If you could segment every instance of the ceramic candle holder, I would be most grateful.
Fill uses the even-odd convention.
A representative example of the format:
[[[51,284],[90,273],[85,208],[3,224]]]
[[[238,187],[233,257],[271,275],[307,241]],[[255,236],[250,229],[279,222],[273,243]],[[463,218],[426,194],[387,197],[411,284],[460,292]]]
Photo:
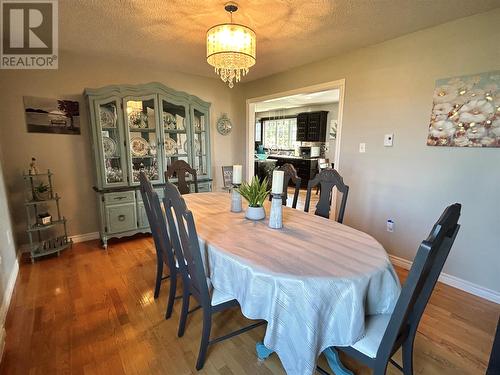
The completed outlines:
[[[275,229],[279,229],[283,227],[282,200],[282,194],[273,193],[272,196],[271,208],[269,222],[269,227]]]
[[[237,213],[242,211],[242,198],[240,194],[237,189],[239,188],[240,184],[234,184],[232,185],[231,194],[231,212],[235,212]]]

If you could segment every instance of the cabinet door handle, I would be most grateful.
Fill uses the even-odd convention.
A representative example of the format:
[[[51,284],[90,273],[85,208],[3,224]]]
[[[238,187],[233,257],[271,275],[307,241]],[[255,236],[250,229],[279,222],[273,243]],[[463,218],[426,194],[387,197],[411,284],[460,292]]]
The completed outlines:
[[[120,197],[114,197],[115,200],[121,200],[127,198],[123,196],[118,196]]]
[[[125,219],[125,215],[122,214],[118,216],[118,220],[120,221],[124,221]]]

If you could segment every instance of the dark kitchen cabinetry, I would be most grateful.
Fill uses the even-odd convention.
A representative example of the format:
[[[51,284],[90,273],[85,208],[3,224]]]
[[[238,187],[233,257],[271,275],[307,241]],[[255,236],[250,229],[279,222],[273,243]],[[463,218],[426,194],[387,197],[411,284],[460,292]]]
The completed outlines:
[[[319,111],[315,112],[309,112],[299,113],[297,116],[297,136],[296,140],[306,142],[324,142],[326,138],[327,124],[327,117],[328,111]]]
[[[281,157],[278,155],[271,155],[268,160],[271,159],[277,160],[276,167],[279,167],[287,163],[292,164],[296,170],[299,177],[301,178],[303,187],[307,187],[308,181],[314,178],[318,171],[317,159],[312,158],[310,159],[305,159],[297,157]]]

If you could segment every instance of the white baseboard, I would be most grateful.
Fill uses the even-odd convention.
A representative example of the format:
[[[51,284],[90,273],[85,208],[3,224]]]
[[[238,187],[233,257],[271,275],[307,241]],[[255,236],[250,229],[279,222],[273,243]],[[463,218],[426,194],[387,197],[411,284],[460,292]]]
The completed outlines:
[[[448,274],[442,272],[438,280],[441,282],[448,285],[464,291],[487,300],[500,304],[500,292],[495,291]],[[412,262],[402,258],[393,255],[389,255],[391,262],[395,265],[408,270],[412,267]]]
[[[72,239],[73,243],[76,243],[88,241],[98,239],[100,238],[100,236],[99,232],[89,232],[91,233],[80,234],[74,235],[69,237]]]
[[[15,285],[19,271],[19,261],[17,258],[14,263],[13,268],[10,275],[8,280],[3,298],[1,302],[0,311],[0,362],[3,355],[3,351],[5,346],[6,333],[5,328],[5,323],[7,314],[10,304]]]

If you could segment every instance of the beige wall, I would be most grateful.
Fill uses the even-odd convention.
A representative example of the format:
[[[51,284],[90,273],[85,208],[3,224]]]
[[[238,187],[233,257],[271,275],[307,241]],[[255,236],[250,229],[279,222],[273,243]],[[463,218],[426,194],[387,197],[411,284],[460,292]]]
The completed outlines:
[[[446,205],[455,202],[463,203],[462,228],[445,268],[444,272],[500,292],[500,197],[500,149],[431,148],[425,145],[435,82],[438,78],[489,71],[500,69],[500,9],[491,12],[458,20],[341,56],[335,57],[243,85],[239,90],[241,108],[246,105],[243,100],[325,82],[345,78],[346,83],[341,152],[341,173],[351,188],[347,205],[345,223],[372,234],[391,253],[412,261],[419,243],[428,233],[432,225]],[[383,148],[383,134],[394,132],[394,148]],[[394,233],[386,233],[385,226],[387,218],[392,218],[397,225]],[[361,155],[357,149],[360,142],[366,142],[367,152]]]
[[[4,326],[3,328],[8,307],[7,300],[11,297],[7,294],[9,288],[13,288],[13,284],[9,285],[11,281],[12,273],[16,267],[17,260],[16,255],[16,250],[14,244],[9,207],[5,185],[4,176],[2,171],[1,164],[6,164],[3,161],[0,165],[0,255],[1,259],[0,266],[0,356],[3,344]],[[0,157],[4,157],[0,146]]]
[[[177,90],[185,91],[211,103],[212,170],[216,186],[221,186],[220,167],[224,165],[244,162],[244,154],[240,151],[244,141],[244,124],[234,121],[234,131],[228,136],[221,136],[215,129],[215,122],[222,112],[227,112],[230,118],[234,118],[234,105],[230,90],[216,76],[213,79],[165,71],[161,66],[148,66],[130,59],[113,60],[107,57],[94,57],[70,55],[61,53],[58,71],[0,71],[0,144],[3,149],[3,161],[5,181],[10,201],[14,228],[18,244],[27,243],[25,231],[26,223],[23,204],[22,179],[22,171],[27,169],[31,156],[37,157],[39,168],[50,168],[55,174],[55,188],[62,197],[61,204],[63,214],[69,218],[68,230],[71,235],[98,231],[98,221],[95,195],[92,190],[94,179],[94,168],[91,160],[87,109],[87,105],[83,98],[83,91],[85,87],[97,88],[105,85],[127,83],[131,84],[157,81]],[[34,133],[27,133],[23,110],[23,95],[53,98],[63,98],[74,99],[80,101],[82,134],[78,136]]]

